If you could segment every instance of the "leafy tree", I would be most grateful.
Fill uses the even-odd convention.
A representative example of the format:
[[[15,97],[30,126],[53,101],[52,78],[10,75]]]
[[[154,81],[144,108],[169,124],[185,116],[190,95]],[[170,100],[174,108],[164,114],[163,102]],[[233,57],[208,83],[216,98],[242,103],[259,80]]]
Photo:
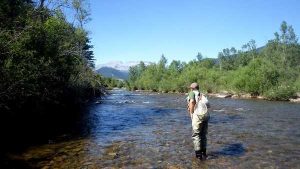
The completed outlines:
[[[203,56],[199,51],[196,57],[199,62],[203,59]]]
[[[223,49],[223,52],[219,52],[218,57],[220,66],[220,70],[231,70],[235,68],[235,65],[233,64],[236,58],[237,51],[233,46],[230,50],[229,48]]]
[[[159,61],[158,66],[159,71],[164,71],[166,67],[167,61],[167,60],[163,54],[162,55]]]
[[[43,0],[35,2],[27,0],[18,0],[14,1],[4,0],[0,2],[0,66],[0,111],[9,114],[24,114],[24,106],[29,110],[26,111],[32,114],[45,113],[54,113],[46,111],[48,107],[57,107],[82,103],[88,98],[101,94],[102,90],[102,79],[97,76],[92,70],[93,64],[93,56],[92,47],[89,43],[88,33],[81,27],[76,27],[68,21],[61,11],[53,11],[45,6]]]

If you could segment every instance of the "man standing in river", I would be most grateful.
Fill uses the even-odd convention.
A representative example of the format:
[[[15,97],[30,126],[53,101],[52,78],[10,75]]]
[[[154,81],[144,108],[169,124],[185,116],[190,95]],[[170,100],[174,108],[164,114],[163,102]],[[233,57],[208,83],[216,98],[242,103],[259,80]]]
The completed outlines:
[[[202,95],[199,90],[199,85],[196,83],[192,83],[190,86],[190,91],[188,95],[187,102],[188,100],[188,110],[192,120],[192,127],[193,131],[192,138],[194,146],[195,153],[197,158],[201,160],[207,158],[206,150],[207,140],[207,136],[206,138],[208,127],[209,114],[207,110],[206,102],[204,103],[203,101],[205,98],[207,102],[207,100],[204,96],[203,98]]]

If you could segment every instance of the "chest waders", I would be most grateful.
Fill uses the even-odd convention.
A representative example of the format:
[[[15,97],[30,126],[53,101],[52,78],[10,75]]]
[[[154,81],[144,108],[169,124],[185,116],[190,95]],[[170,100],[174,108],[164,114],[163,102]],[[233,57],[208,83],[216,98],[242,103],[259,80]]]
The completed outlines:
[[[195,109],[192,115],[192,131],[193,129],[192,137],[195,153],[197,158],[202,160],[207,158],[206,150],[207,142],[207,141],[208,121],[210,117],[209,113],[208,112],[206,104],[207,104],[207,100],[202,94],[197,91],[193,91],[195,94],[195,98],[196,102]]]

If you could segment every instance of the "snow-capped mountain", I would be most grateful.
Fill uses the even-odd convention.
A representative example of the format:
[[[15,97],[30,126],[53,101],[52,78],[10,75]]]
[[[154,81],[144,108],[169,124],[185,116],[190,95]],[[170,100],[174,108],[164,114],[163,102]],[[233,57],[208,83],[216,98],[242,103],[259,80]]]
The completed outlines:
[[[129,68],[132,66],[138,65],[141,62],[139,61],[133,61],[127,62],[117,61],[113,61],[105,64],[98,65],[96,71],[106,77],[110,77],[120,79],[124,79],[125,81],[128,77],[129,72]],[[145,65],[149,65],[151,63],[149,62],[145,62],[144,61]]]
[[[108,67],[102,67],[98,69],[95,71],[105,77],[108,77],[118,79],[127,80],[129,75],[129,72],[127,71],[121,71],[114,68]]]
[[[140,63],[140,61],[131,61],[127,62],[117,61],[113,61],[111,62],[107,62],[109,63],[102,64],[98,66],[98,69],[102,67],[108,67],[116,69],[122,71],[128,71],[131,66],[134,66]]]

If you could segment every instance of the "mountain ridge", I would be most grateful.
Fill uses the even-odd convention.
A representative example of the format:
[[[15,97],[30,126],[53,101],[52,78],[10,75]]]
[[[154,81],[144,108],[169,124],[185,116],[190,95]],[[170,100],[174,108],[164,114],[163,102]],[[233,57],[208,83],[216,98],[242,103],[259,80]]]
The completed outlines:
[[[95,71],[105,77],[113,78],[123,80],[127,80],[129,75],[129,71],[127,70],[119,70],[111,67],[105,66],[104,66],[100,68]]]
[[[127,62],[117,61],[112,61],[107,63],[98,65],[96,71],[98,73],[104,76],[105,77],[114,78],[122,80],[127,80],[129,76],[129,71],[130,67],[138,65],[141,61],[131,61]],[[146,64],[144,65],[148,65],[152,63],[151,62],[143,61]]]

